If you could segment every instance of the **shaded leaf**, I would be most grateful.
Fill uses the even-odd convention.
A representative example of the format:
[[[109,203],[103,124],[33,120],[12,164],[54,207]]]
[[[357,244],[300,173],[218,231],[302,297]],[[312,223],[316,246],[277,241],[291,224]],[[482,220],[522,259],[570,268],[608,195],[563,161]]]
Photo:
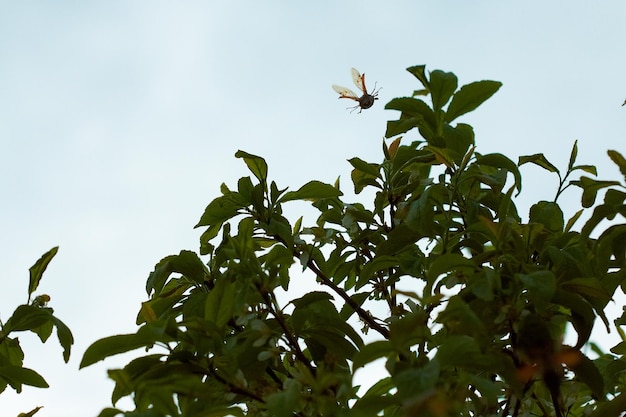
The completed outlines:
[[[420,368],[411,368],[400,372],[396,375],[393,376],[393,380],[396,384],[400,398],[405,398],[418,397],[429,391],[436,386],[437,383],[440,376],[440,368],[438,359],[430,360],[430,361]]]
[[[339,315],[342,320],[347,321],[348,319],[355,311],[352,306],[347,303],[345,303],[340,312],[339,311]],[[354,301],[359,308],[365,301],[369,297],[369,292],[363,292],[361,293],[357,293],[350,296],[350,299]]]
[[[557,289],[551,302],[565,307],[571,311],[571,322],[578,335],[578,339],[575,348],[577,349],[581,347],[589,340],[595,319],[595,315],[592,307],[587,300],[578,294],[558,289]]]
[[[302,385],[297,381],[293,379],[286,379],[283,384],[283,390],[269,395],[265,398],[267,407],[272,413],[273,416],[280,417],[293,417],[294,413],[299,410],[299,405]]]
[[[577,378],[579,379],[588,386],[595,397],[599,399],[604,399],[604,380],[600,372],[592,360],[580,352],[576,352],[579,356],[570,367],[575,373]]]
[[[535,305],[541,309],[545,308],[552,299],[556,290],[556,278],[553,272],[548,270],[541,271],[536,271],[529,274],[519,274],[519,278],[528,290],[530,300],[535,303]]]
[[[451,254],[451,253],[437,257],[432,263],[427,271],[428,281],[432,283],[441,275],[456,271],[464,271],[469,273],[474,271],[477,268],[472,260],[458,254]]]
[[[594,278],[573,278],[562,283],[561,288],[580,295],[587,299],[592,298],[599,299],[605,302],[609,302],[611,300],[611,296],[601,284],[600,281]]]
[[[235,294],[234,288],[231,282],[224,279],[217,281],[214,288],[209,293],[206,299],[205,312],[205,320],[212,322],[218,327],[223,327],[229,320],[232,316],[234,310]]]
[[[389,341],[383,340],[381,341],[376,341],[368,344],[364,346],[354,355],[353,360],[353,371],[375,360],[388,355],[394,351]]]
[[[435,358],[443,368],[467,367],[473,369],[479,369],[483,361],[479,346],[474,338],[466,335],[448,336],[438,348]]]

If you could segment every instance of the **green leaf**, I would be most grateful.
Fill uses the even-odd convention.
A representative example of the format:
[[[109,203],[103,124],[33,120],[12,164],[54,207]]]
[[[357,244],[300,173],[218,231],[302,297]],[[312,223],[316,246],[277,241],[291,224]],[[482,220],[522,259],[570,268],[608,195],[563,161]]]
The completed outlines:
[[[41,280],[43,274],[51,260],[52,260],[58,251],[59,247],[58,246],[51,249],[43,255],[41,257],[29,270],[30,275],[29,286],[28,293],[29,291],[29,299],[31,294],[35,291],[39,284]]]
[[[626,410],[626,393],[622,393],[617,396],[611,400],[607,402],[599,403],[595,411],[588,416],[590,417],[619,417],[623,415],[623,411]]]
[[[56,327],[57,335],[59,341],[63,349],[63,357],[66,364],[69,360],[71,351],[71,347],[74,342],[73,336],[68,326],[64,324],[61,320],[53,316],[52,319],[53,322]]]
[[[322,199],[339,197],[344,194],[340,190],[329,184],[313,180],[304,185],[296,191],[288,192],[283,195],[279,200],[280,203],[295,200],[303,200],[316,201]]]
[[[440,70],[433,70],[430,75],[430,90],[433,103],[433,107],[435,111],[439,111],[451,98],[458,86],[458,81],[456,76],[450,72],[444,72]]]
[[[597,176],[597,169],[595,166],[591,165],[577,165],[572,168],[572,172],[576,170],[581,170],[587,173],[592,175]]]
[[[620,185],[619,181],[599,181],[585,176],[581,176],[579,181],[572,181],[571,183],[582,188],[583,190],[582,199],[582,203],[583,207],[587,208],[592,206],[595,202],[597,194],[601,189],[616,185]]]
[[[595,278],[573,278],[562,283],[561,288],[580,295],[587,299],[598,299],[608,303],[611,299],[611,296],[601,284],[599,280]]]
[[[439,347],[435,357],[442,368],[450,368],[463,367],[473,369],[480,369],[480,363],[483,362],[479,347],[475,339],[466,335],[456,335],[447,337]]]
[[[624,176],[626,180],[626,159],[618,152],[614,150],[608,150],[607,152],[612,161],[617,165],[622,175],[624,175]]]
[[[376,341],[368,344],[364,346],[354,355],[353,360],[353,372],[357,369],[364,366],[369,363],[379,358],[384,357],[392,353],[393,349],[390,343],[386,339],[381,341]]]
[[[400,134],[404,133],[417,126],[420,119],[416,117],[409,117],[398,120],[391,120],[387,122],[387,126],[385,134],[385,138],[390,138]],[[385,106],[385,110],[389,107]]]
[[[528,163],[532,163],[541,167],[545,169],[550,172],[559,173],[559,170],[551,163],[547,159],[542,153],[526,156],[520,156],[518,162],[518,166]]]
[[[341,319],[347,322],[348,318],[356,311],[346,302],[339,313]],[[369,292],[363,292],[361,293],[357,293],[350,296],[351,301],[352,300],[360,307],[365,301],[369,296]]]
[[[281,417],[293,417],[296,412],[300,409],[299,405],[302,387],[300,382],[290,378],[285,380],[283,383],[283,390],[269,395],[265,397],[267,408],[271,411],[272,416]]]
[[[354,185],[355,193],[357,194],[361,192],[364,188],[368,186],[372,186],[377,188],[382,189],[382,187],[377,180],[377,177],[364,172],[355,168],[351,172],[351,178]]]
[[[592,360],[580,352],[575,352],[579,355],[570,367],[575,373],[577,378],[579,379],[588,386],[595,397],[602,400],[605,396],[604,391],[604,380],[600,372]]]
[[[530,221],[533,222],[542,224],[549,230],[554,233],[559,233],[563,231],[564,223],[563,213],[558,204],[554,202],[541,201],[530,207]]]
[[[356,286],[359,288],[366,284],[368,280],[373,278],[376,272],[389,269],[398,265],[398,259],[394,256],[386,255],[381,256],[377,256],[369,262],[365,264],[361,271],[360,275],[359,284]]]
[[[570,218],[565,226],[564,231],[566,233],[568,233],[576,222],[584,212],[584,209],[581,209],[578,211]]]
[[[26,413],[21,413],[17,416],[20,417],[32,417],[42,408],[44,407],[40,406],[39,406]]]
[[[438,322],[444,324],[450,333],[468,335],[479,338],[486,334],[486,329],[484,323],[478,315],[459,297],[452,297],[449,301],[444,311],[440,313],[436,320]]]
[[[426,394],[436,386],[440,376],[440,368],[438,360],[436,359],[430,361],[420,368],[411,368],[404,370],[393,376],[393,380],[396,384],[399,396],[404,399],[417,398]]]
[[[518,274],[519,278],[527,289],[530,301],[532,301],[538,308],[543,309],[547,307],[549,302],[552,300],[556,290],[556,278],[552,271],[544,270],[536,271],[529,274]]]
[[[310,350],[315,349],[310,345],[312,344],[324,346],[329,353],[340,359],[352,359],[356,351],[355,346],[345,338],[343,333],[335,327],[329,326],[316,325],[305,330],[302,335],[306,343]],[[313,358],[319,360],[323,360],[326,355],[321,358]],[[312,354],[315,356],[313,351]]]
[[[270,200],[272,204],[274,204],[279,201],[280,196],[287,190],[287,188],[283,189],[278,189],[277,185],[276,185],[275,181],[272,181],[270,185]]]
[[[307,293],[298,299],[292,300],[292,304],[297,308],[304,308],[312,304],[318,303],[322,301],[328,301],[333,299],[332,295],[326,292],[320,291],[313,291]]]
[[[377,246],[377,254],[378,256],[395,254],[400,252],[408,246],[415,244],[422,235],[412,229],[406,224],[399,224],[394,227],[388,235],[387,239],[380,242]]]
[[[164,258],[156,265],[154,271],[151,272],[146,283],[146,292],[149,294],[154,290],[157,296],[161,293],[166,281],[172,273],[179,273],[198,284],[202,284],[209,275],[208,270],[197,254],[191,251],[183,250],[177,255],[171,255]]]
[[[114,408],[104,408],[97,417],[114,417],[120,414],[124,414],[125,413],[121,410]]]
[[[210,226],[222,223],[234,217],[240,213],[240,210],[252,204],[252,202],[244,199],[242,195],[236,192],[228,192],[228,193],[215,199],[209,203],[199,221],[194,227]]]
[[[426,89],[429,89],[429,83],[425,73],[425,65],[420,65],[418,66],[413,66],[406,69],[409,72],[415,76],[422,84]]]
[[[580,348],[588,341],[592,331],[595,319],[595,314],[592,307],[587,300],[578,294],[565,291],[561,289],[557,289],[552,300],[553,303],[563,306],[571,311],[571,322],[578,335],[578,339],[575,348]]]
[[[236,158],[243,158],[246,164],[250,170],[261,183],[265,183],[267,179],[268,167],[266,161],[262,158],[258,156],[251,154],[245,152],[241,150],[238,150],[235,155]]]
[[[577,140],[575,140],[575,141],[572,148],[568,165],[568,170],[572,170],[574,166],[577,157],[578,149],[577,144]]]
[[[506,170],[507,171],[513,174],[515,181],[515,186],[518,190],[517,195],[521,192],[522,182],[522,178],[518,168],[516,164],[504,155],[498,153],[494,153],[478,157],[476,162],[480,165],[484,165]]]
[[[475,109],[494,94],[495,94],[502,85],[502,83],[488,80],[484,80],[465,85],[454,95],[446,113],[445,121],[449,123],[458,117]]]
[[[209,293],[206,299],[205,312],[205,320],[214,323],[217,327],[221,328],[229,321],[233,314],[235,299],[235,293],[234,288],[231,282],[225,279],[216,280],[215,286]]]
[[[428,319],[423,311],[416,311],[405,315],[405,316],[396,320],[392,321],[389,327],[389,340],[394,349],[399,352],[402,352],[421,341],[423,341],[430,335],[430,331],[426,325]]]
[[[127,334],[110,336],[98,340],[89,346],[86,350],[79,366],[79,370],[113,355],[123,353],[143,347],[148,347],[153,345],[157,340],[156,335],[150,331],[146,331],[146,325],[134,334]]]
[[[239,195],[246,201],[251,202],[255,199],[254,194],[255,187],[252,183],[252,181],[249,176],[239,178],[237,190]]]
[[[610,349],[611,352],[617,355],[626,355],[626,341],[622,341]]]
[[[400,111],[408,116],[421,116],[422,118],[427,115],[430,119],[434,120],[434,114],[431,108],[423,100],[410,97],[398,97],[391,100],[385,105],[385,109],[390,110],[396,110]]]
[[[31,329],[32,332],[36,333],[39,337],[42,343],[46,342],[52,333],[53,327],[54,327],[53,322],[53,317],[51,313],[49,319],[45,321],[42,325],[35,328]]]
[[[41,308],[31,305],[21,305],[16,308],[13,314],[4,325],[3,330],[6,334],[12,331],[25,331],[29,330],[33,331],[51,320],[52,316],[50,309]]]
[[[48,388],[49,386],[42,376],[33,370],[19,366],[5,365],[0,367],[0,379],[5,381],[15,389],[17,393],[20,393],[22,389],[22,385],[27,385],[42,388]]]
[[[449,253],[437,257],[431,264],[427,272],[428,280],[431,283],[435,281],[439,276],[453,272],[464,272],[471,273],[475,271],[476,267],[473,261],[461,255]]]
[[[373,163],[369,163],[359,158],[355,157],[348,160],[348,161],[354,168],[367,174],[373,177],[381,178],[380,169],[380,164]]]

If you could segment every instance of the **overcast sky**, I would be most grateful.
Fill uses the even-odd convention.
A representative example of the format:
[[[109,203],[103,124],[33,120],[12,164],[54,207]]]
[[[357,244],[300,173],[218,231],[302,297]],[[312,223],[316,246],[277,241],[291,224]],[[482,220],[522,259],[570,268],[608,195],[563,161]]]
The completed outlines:
[[[140,303],[146,299],[145,280],[157,261],[182,249],[197,250],[200,231],[193,228],[208,203],[219,194],[220,182],[232,185],[249,171],[233,155],[239,149],[266,157],[272,178],[281,186],[297,187],[314,178],[331,183],[341,175],[343,189],[351,199],[350,166],[345,160],[355,156],[374,162],[382,160],[381,143],[386,121],[398,116],[382,108],[392,97],[408,95],[419,86],[405,68],[419,64],[456,73],[461,85],[485,78],[504,82],[499,92],[476,111],[458,120],[474,126],[479,153],[503,152],[516,162],[518,156],[542,152],[559,167],[565,168],[573,141],[579,139],[579,163],[597,164],[601,179],[619,178],[605,152],[609,148],[625,153],[626,107],[620,107],[626,97],[626,3],[621,0],[597,2],[581,1],[493,1],[295,2],[159,1],[0,1],[0,293],[0,318],[6,319],[17,305],[27,300],[28,268],[46,251],[59,244],[60,250],[45,274],[39,292],[51,294],[54,312],[72,328],[76,341],[69,365],[65,365],[55,336],[44,346],[31,335],[19,335],[26,357],[25,365],[39,371],[52,386],[48,389],[27,388],[18,396],[9,388],[0,397],[0,414],[9,417],[43,404],[38,417],[92,417],[109,404],[113,383],[106,378],[106,369],[125,364],[130,356],[116,357],[78,372],[78,364],[86,347],[100,337],[135,331],[134,322]],[[331,84],[351,86],[350,67],[366,72],[368,83],[383,86],[375,106],[361,114],[346,112],[347,100],[338,100]],[[553,198],[557,179],[538,169],[524,166],[523,192],[519,202],[524,217],[531,201]],[[574,189],[563,199],[565,213],[572,215],[581,195]]]

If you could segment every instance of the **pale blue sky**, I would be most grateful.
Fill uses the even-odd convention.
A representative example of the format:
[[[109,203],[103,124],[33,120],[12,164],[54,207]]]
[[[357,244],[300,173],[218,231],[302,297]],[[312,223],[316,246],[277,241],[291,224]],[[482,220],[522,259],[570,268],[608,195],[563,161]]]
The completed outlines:
[[[41,373],[52,386],[47,390],[27,388],[18,396],[9,389],[0,396],[1,415],[10,417],[44,404],[37,417],[93,417],[108,404],[113,385],[106,377],[106,369],[124,364],[128,357],[119,357],[77,372],[82,353],[96,338],[134,330],[134,318],[144,294],[145,278],[159,259],[182,249],[197,250],[200,231],[192,229],[208,202],[219,194],[219,183],[235,184],[239,176],[248,175],[243,163],[232,156],[239,148],[265,157],[279,186],[297,187],[313,178],[331,182],[341,175],[344,191],[351,195],[348,158],[355,156],[378,162],[386,121],[397,115],[382,108],[393,97],[410,94],[417,85],[405,67],[421,64],[457,73],[461,84],[488,78],[505,83],[493,99],[460,120],[475,127],[479,152],[503,152],[514,160],[520,155],[542,152],[559,167],[565,167],[574,138],[579,140],[579,162],[597,164],[601,178],[616,178],[617,173],[606,156],[607,148],[625,152],[626,110],[626,53],[626,4],[622,1],[528,1],[521,3],[486,1],[307,2],[145,1],[0,1],[0,190],[3,200],[0,228],[0,318],[5,319],[26,297],[29,266],[53,245],[61,248],[45,275],[40,290],[52,296],[51,306],[73,331],[77,341],[69,365],[62,364],[61,350],[54,338],[43,346],[34,337],[20,336],[28,365]],[[350,68],[354,66],[382,87],[377,105],[361,114],[348,113],[346,100],[337,100],[331,84],[351,86]],[[526,211],[530,201],[552,198],[557,179],[531,167],[523,167],[526,178],[520,205]],[[576,203],[580,196],[574,191],[562,201]]]

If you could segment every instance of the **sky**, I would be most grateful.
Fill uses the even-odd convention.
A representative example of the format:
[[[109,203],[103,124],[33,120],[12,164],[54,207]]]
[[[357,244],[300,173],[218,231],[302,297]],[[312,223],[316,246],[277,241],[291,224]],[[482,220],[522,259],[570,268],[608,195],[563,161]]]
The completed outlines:
[[[40,372],[51,386],[48,390],[26,387],[18,396],[9,387],[0,397],[1,416],[13,416],[43,405],[37,417],[92,417],[109,404],[113,386],[105,370],[122,366],[139,353],[114,357],[79,371],[78,364],[86,347],[101,337],[135,331],[134,321],[141,302],[146,300],[145,280],[159,259],[184,249],[197,250],[201,230],[193,228],[208,203],[218,195],[221,182],[233,186],[239,177],[250,175],[242,161],[233,157],[239,148],[267,159],[271,177],[281,187],[294,189],[313,179],[333,183],[339,176],[347,199],[357,199],[352,192],[348,159],[357,156],[372,163],[382,161],[381,144],[387,121],[398,117],[383,106],[394,97],[410,95],[419,85],[404,68],[415,65],[455,72],[461,85],[482,79],[501,80],[503,88],[485,104],[457,121],[473,125],[479,153],[500,152],[517,161],[518,156],[542,153],[557,166],[565,169],[573,141],[578,139],[579,163],[598,165],[601,179],[619,179],[618,172],[605,153],[610,148],[626,154],[624,137],[626,130],[626,53],[626,3],[617,0],[594,3],[580,0],[508,2],[480,1],[311,2],[197,1],[0,1],[0,319],[5,320],[27,297],[28,269],[47,249],[61,247],[45,274],[38,292],[49,294],[56,315],[70,325],[76,340],[69,365],[62,362],[61,349],[54,336],[44,345],[31,334],[18,335],[26,356],[25,365]],[[359,114],[347,112],[348,100],[337,100],[332,83],[352,88],[349,68],[355,67],[382,88],[375,106]],[[524,184],[518,203],[523,217],[533,201],[553,198],[558,178],[532,166],[523,166]],[[567,216],[575,213],[581,194],[571,189],[561,202]],[[601,331],[595,338],[610,344]]]

